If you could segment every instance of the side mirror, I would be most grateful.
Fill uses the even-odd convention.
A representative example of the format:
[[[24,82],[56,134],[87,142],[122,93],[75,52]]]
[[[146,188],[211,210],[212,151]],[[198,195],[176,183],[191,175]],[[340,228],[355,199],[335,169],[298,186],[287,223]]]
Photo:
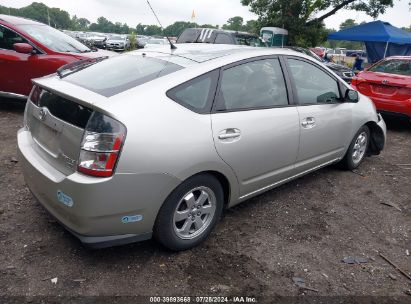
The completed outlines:
[[[13,47],[16,52],[26,54],[32,54],[34,50],[32,46],[30,44],[26,43],[17,43],[13,44]]]
[[[359,100],[359,96],[357,91],[350,89],[348,89],[345,94],[345,100],[346,102],[357,103]]]

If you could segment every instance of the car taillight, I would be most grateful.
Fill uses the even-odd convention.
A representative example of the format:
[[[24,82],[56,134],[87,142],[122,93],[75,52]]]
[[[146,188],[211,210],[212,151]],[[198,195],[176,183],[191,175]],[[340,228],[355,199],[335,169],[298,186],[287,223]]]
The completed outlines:
[[[40,87],[36,86],[34,86],[30,96],[29,98],[35,105],[39,106],[40,96],[41,98],[42,89]]]
[[[353,77],[351,81],[351,85],[356,86],[363,81],[365,80],[361,78],[360,78],[356,76],[354,77]]]
[[[78,165],[78,171],[84,174],[99,177],[109,177],[113,174],[126,134],[126,129],[123,124],[103,114],[94,111],[88,122],[82,139]]]

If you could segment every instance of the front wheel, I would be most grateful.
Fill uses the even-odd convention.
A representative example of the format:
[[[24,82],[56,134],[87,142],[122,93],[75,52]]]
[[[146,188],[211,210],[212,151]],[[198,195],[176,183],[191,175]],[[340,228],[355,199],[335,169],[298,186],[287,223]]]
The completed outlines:
[[[154,229],[154,237],[164,246],[172,250],[183,250],[191,248],[198,245],[206,239],[222,214],[224,198],[222,186],[216,178],[208,174],[199,174],[188,179],[175,189],[166,200],[159,212],[156,221]]]
[[[364,124],[359,130],[354,137],[349,147],[345,156],[341,162],[342,165],[345,169],[352,170],[358,167],[363,160],[366,154],[369,145],[370,139],[370,132],[368,127]]]

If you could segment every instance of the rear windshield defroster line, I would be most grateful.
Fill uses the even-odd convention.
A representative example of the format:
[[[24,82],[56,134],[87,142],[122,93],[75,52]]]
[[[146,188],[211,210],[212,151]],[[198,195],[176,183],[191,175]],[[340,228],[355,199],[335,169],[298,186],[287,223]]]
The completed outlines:
[[[123,55],[110,58],[95,64],[68,76],[64,79],[69,82],[106,97],[110,97],[145,83],[174,72],[184,68],[183,67],[165,60],[136,55]]]

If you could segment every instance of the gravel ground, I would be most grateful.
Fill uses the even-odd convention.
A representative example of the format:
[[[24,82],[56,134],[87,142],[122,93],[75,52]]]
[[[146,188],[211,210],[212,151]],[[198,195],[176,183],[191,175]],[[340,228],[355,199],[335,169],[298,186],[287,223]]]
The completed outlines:
[[[362,296],[381,297],[376,303],[401,301],[411,303],[411,296],[405,293],[411,288],[410,281],[379,256],[380,251],[407,273],[411,272],[411,257],[406,252],[411,250],[411,126],[408,122],[388,120],[388,142],[382,155],[367,158],[356,172],[347,172],[331,166],[277,188],[228,210],[208,240],[199,247],[185,252],[175,253],[167,251],[153,241],[99,250],[86,249],[47,214],[26,188],[16,153],[16,132],[21,126],[24,107],[3,102],[0,109],[0,296],[131,296],[141,295],[148,296],[254,296],[260,302],[270,302],[283,296],[335,296],[341,299],[358,299]],[[368,263],[350,265],[342,262],[345,256],[368,257]],[[293,281],[294,276],[305,279],[305,285],[313,290],[298,287]],[[53,277],[58,279],[56,285],[52,281]],[[393,204],[394,208],[381,203]]]

